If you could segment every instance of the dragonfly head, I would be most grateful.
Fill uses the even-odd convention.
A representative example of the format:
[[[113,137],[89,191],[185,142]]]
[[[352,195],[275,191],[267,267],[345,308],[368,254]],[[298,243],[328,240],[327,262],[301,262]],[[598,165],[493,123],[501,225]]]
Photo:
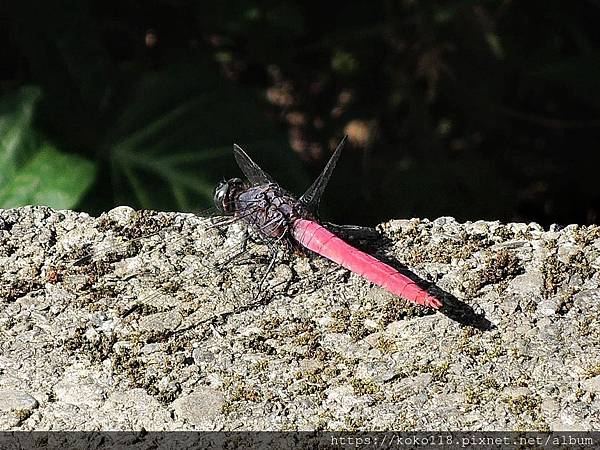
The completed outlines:
[[[218,211],[225,214],[233,214],[233,202],[236,193],[237,193],[245,187],[242,179],[238,178],[233,178],[226,181],[223,181],[219,183],[215,190],[214,197],[214,204]]]

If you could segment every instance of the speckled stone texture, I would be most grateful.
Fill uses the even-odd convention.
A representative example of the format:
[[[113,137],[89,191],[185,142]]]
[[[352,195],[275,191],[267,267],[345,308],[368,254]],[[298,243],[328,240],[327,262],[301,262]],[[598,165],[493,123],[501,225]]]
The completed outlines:
[[[355,244],[400,268],[406,265],[416,279],[432,282],[431,290],[444,298],[447,306],[438,313],[407,303],[320,258],[282,251],[259,296],[257,291],[273,249],[254,238],[239,257],[243,232],[241,225],[219,226],[211,220],[180,213],[136,212],[123,206],[97,218],[71,211],[55,211],[43,206],[0,211],[0,429],[9,430],[216,430],[598,430],[600,426],[600,227],[573,226],[546,231],[536,224],[485,222],[457,223],[453,218],[397,220],[380,225],[378,239],[358,240]]]

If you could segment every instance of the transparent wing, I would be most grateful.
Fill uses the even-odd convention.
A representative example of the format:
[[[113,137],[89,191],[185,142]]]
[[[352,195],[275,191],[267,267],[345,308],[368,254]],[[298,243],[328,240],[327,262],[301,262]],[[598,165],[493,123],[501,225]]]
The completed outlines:
[[[236,144],[234,144],[233,149],[235,158],[239,167],[250,182],[256,185],[275,183],[272,177],[264,171],[245,153],[243,149]]]
[[[348,135],[343,137],[324,169],[319,176],[303,195],[299,200],[303,203],[306,208],[313,212],[317,212],[320,204],[320,200],[338,160]]]

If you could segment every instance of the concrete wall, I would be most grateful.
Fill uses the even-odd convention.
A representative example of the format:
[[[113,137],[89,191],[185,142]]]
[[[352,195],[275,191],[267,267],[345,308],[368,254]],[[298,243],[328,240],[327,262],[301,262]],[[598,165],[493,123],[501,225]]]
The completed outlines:
[[[186,429],[469,429],[588,430],[600,428],[599,402],[593,401],[600,391],[600,228],[575,226],[547,231],[535,224],[458,223],[452,219],[391,221],[380,226],[381,237],[355,243],[400,268],[404,263],[413,277],[435,284],[429,287],[447,303],[441,313],[414,306],[323,260],[296,253],[282,254],[258,296],[257,289],[270,257],[270,247],[252,239],[243,255],[228,261],[240,248],[241,226],[220,227],[208,220],[180,213],[141,213],[122,206],[98,218],[70,211],[55,211],[41,206],[0,211],[0,429],[132,429],[163,430]]]

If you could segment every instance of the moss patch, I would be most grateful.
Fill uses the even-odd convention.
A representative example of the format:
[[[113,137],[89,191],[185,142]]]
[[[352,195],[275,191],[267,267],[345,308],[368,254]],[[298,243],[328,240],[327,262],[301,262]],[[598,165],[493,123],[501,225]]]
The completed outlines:
[[[484,258],[483,267],[475,272],[464,274],[467,281],[463,287],[465,294],[471,297],[475,296],[486,285],[501,283],[500,289],[502,290],[510,280],[524,271],[521,261],[515,254],[506,249],[501,249],[494,252],[488,251]]]

